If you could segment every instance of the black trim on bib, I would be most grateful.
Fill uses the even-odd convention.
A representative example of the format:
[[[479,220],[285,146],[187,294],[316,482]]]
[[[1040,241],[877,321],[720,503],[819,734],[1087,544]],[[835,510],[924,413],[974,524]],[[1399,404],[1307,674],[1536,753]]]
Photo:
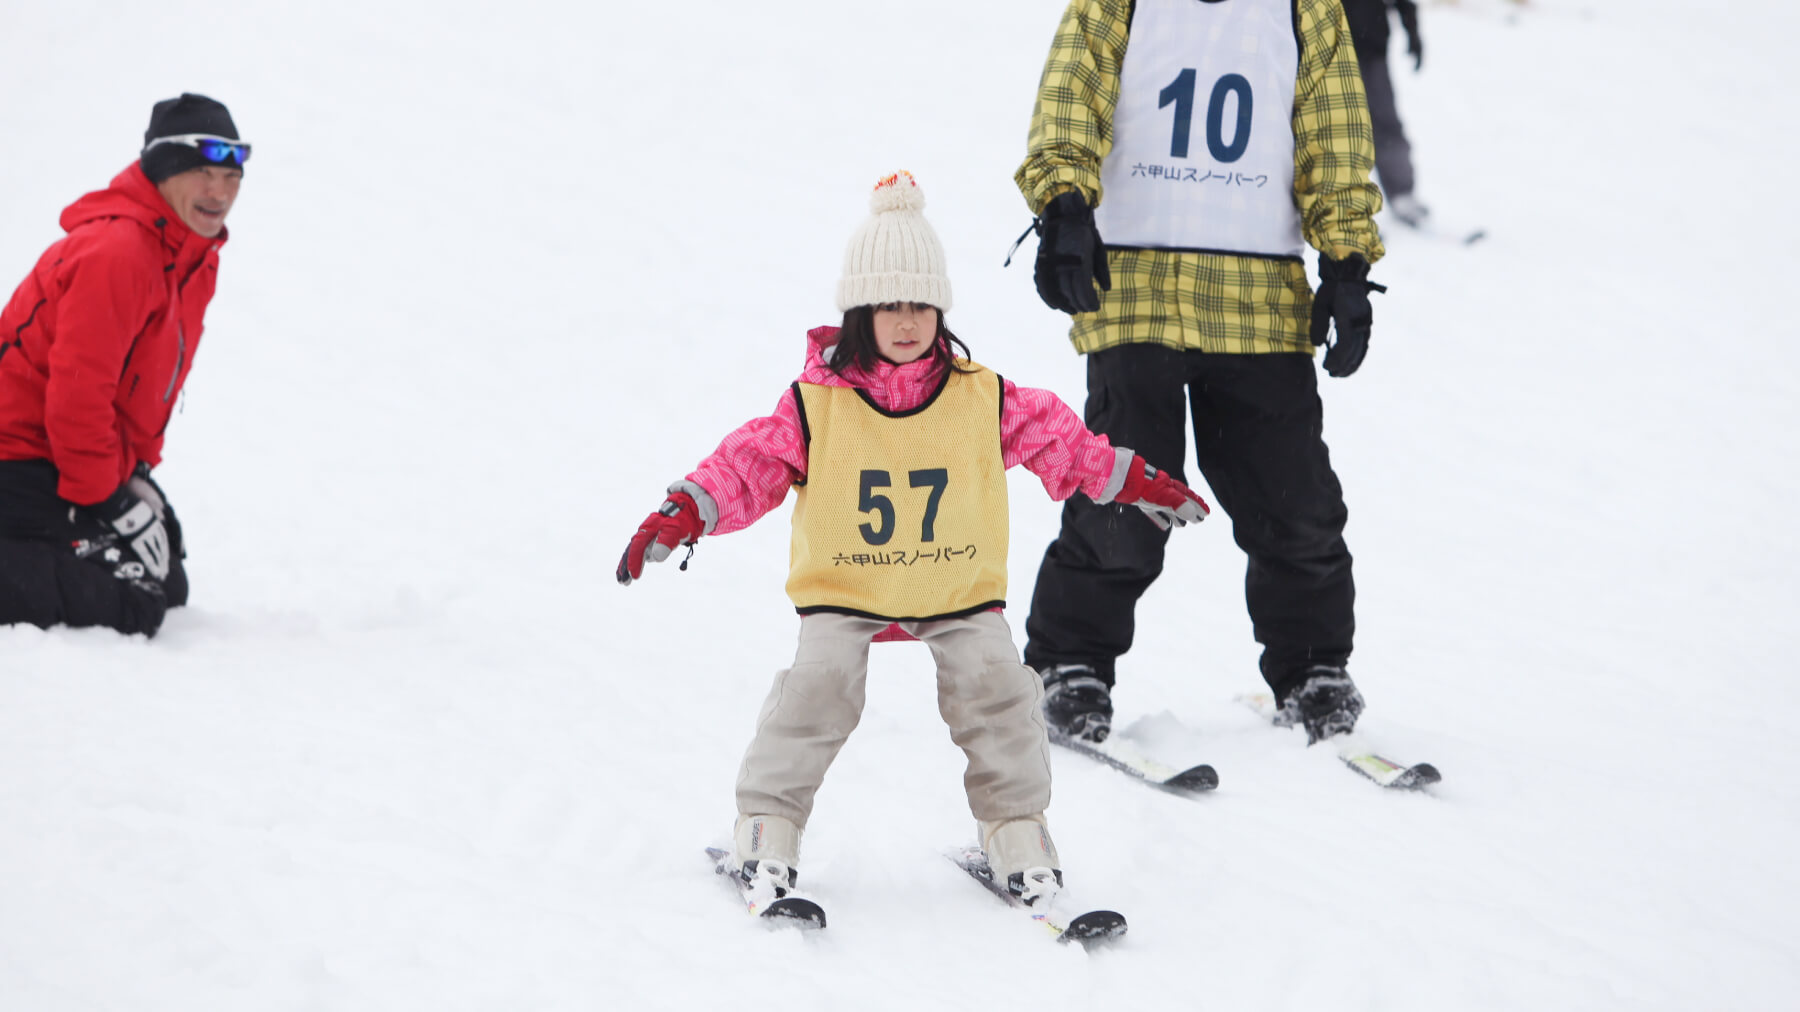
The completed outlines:
[[[951,374],[956,371],[953,362],[945,368],[935,390],[920,404],[912,408],[901,411],[894,411],[881,408],[867,391],[859,387],[850,387],[869,407],[884,417],[895,418],[909,417],[921,413],[931,406],[947,387]]]
[[[918,622],[935,621],[962,618],[994,609],[1005,609],[1005,600],[994,600],[968,608],[938,615],[921,617],[907,616],[887,616],[849,608],[825,605],[796,608],[797,613],[803,616],[820,613],[836,613],[891,622]]]
[[[799,381],[795,381],[791,385],[804,442],[809,452],[809,471],[810,463],[811,432],[806,411],[804,398],[801,391]],[[803,475],[793,483],[797,487],[806,484],[807,478]]]
[[[1206,248],[1132,246],[1107,243],[1104,248],[1109,251],[1114,250],[1140,252],[1164,252],[1241,257],[1264,260],[1305,264],[1305,258],[1300,255],[1281,255]]]

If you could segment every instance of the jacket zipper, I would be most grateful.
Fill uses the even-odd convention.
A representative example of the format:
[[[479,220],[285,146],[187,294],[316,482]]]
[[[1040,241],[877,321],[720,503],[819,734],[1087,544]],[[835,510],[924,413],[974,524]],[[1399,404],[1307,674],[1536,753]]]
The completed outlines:
[[[183,324],[178,322],[177,326],[178,336],[178,355],[163,399],[166,404],[171,400],[180,376],[185,357],[185,329]]]

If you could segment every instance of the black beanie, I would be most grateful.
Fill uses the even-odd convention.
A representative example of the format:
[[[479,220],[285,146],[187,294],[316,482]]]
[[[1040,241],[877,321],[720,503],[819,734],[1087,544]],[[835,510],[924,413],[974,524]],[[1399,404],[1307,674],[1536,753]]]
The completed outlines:
[[[145,147],[140,156],[141,167],[151,181],[157,183],[186,170],[209,164],[196,148],[182,144],[162,144],[150,147],[151,142],[159,138],[189,134],[206,134],[233,140],[240,139],[230,113],[222,103],[202,95],[184,93],[177,98],[163,100],[155,104],[144,137]],[[241,170],[243,165],[235,162],[231,166]]]

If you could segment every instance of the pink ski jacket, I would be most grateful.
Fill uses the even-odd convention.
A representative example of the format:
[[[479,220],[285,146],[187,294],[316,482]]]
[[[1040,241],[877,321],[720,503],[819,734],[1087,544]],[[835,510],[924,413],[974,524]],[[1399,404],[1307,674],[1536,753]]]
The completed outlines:
[[[717,505],[717,519],[708,518],[707,534],[723,534],[743,529],[781,504],[794,483],[808,474],[807,446],[792,387],[783,392],[773,414],[750,421],[734,431],[685,479],[703,489]],[[1005,382],[1001,429],[1003,462],[1007,468],[1022,465],[1039,477],[1052,500],[1064,500],[1078,490],[1099,501],[1109,501],[1123,482],[1112,482],[1119,454],[1105,437],[1088,431],[1073,410],[1052,392]],[[903,411],[920,405],[937,386],[943,368],[930,355],[902,366],[880,361],[871,374],[851,368],[841,377],[826,365],[840,328],[822,325],[809,331],[806,361],[799,380],[810,384],[861,388],[884,410]]]

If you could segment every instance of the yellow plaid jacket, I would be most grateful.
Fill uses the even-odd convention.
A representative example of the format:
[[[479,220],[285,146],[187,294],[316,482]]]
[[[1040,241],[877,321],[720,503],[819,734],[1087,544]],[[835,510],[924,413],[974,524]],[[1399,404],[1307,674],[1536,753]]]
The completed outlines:
[[[1305,264],[1289,260],[1157,250],[1113,249],[1107,251],[1113,289],[1102,294],[1099,312],[1074,316],[1070,340],[1084,354],[1135,341],[1217,353],[1312,352],[1307,333],[1313,294]],[[1306,242],[1335,259],[1359,253],[1373,264],[1385,251],[1372,218],[1382,202],[1372,181],[1373,133],[1352,41],[1340,0],[1296,0],[1300,51],[1292,123],[1296,141],[1294,196]],[[1035,215],[1059,192],[1078,188],[1095,208],[1103,199],[1099,169],[1112,147],[1112,120],[1129,33],[1132,0],[1071,0],[1054,38],[1032,114],[1028,154],[1014,178]]]

